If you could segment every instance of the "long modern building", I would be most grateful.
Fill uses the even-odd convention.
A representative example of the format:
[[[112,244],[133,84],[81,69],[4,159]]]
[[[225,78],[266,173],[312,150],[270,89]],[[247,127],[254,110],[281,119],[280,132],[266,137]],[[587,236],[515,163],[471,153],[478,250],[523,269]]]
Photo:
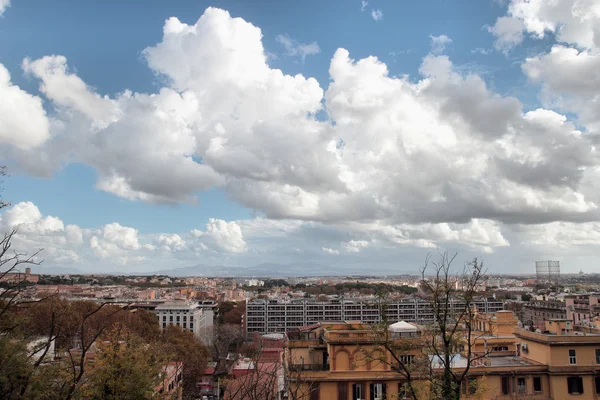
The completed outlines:
[[[311,299],[278,300],[274,299],[255,299],[247,301],[245,322],[247,335],[275,333],[284,333],[292,329],[313,324],[322,321],[354,321],[371,324],[382,322],[379,305],[372,300],[341,299],[326,301],[318,301]],[[418,298],[408,298],[394,301],[386,305],[387,320],[392,322],[403,321],[422,324],[435,321],[431,303]],[[474,303],[480,313],[491,313],[505,309],[503,301],[490,298],[481,298]],[[454,300],[452,305],[458,309],[464,306],[464,302]]]

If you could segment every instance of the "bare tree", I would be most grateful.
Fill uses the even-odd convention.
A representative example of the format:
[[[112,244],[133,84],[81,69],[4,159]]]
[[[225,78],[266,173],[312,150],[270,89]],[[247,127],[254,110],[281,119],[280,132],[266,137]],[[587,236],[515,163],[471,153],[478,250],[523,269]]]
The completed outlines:
[[[13,309],[19,300],[23,289],[27,284],[26,276],[20,272],[21,266],[28,265],[38,265],[43,261],[36,261],[36,258],[41,251],[41,249],[30,255],[22,252],[11,251],[13,238],[17,232],[15,229],[10,232],[4,233],[0,239],[0,280],[4,285],[3,291],[0,294],[0,321]],[[0,330],[4,331],[14,329],[14,327],[0,325]]]
[[[289,400],[304,400],[310,398],[310,393],[314,390],[318,390],[319,383],[317,381],[310,377],[310,369],[305,369],[304,366],[292,357],[289,352],[286,352],[286,358],[283,364],[284,372],[284,390],[287,394]]]
[[[227,400],[279,400],[283,386],[283,366],[281,360],[262,361],[261,357],[262,353],[260,350],[255,352],[252,358],[247,357],[239,360],[244,368],[241,368],[221,383],[225,385],[225,394],[224,398]]]
[[[453,273],[452,265],[457,255],[450,255],[445,252],[439,254],[438,260],[432,261],[429,254],[421,271],[422,279],[422,286],[425,290],[431,303],[435,322],[430,326],[429,339],[426,344],[428,352],[432,355],[442,369],[441,376],[432,376],[430,380],[432,392],[444,399],[460,399],[463,382],[466,382],[470,369],[489,354],[473,354],[473,347],[476,337],[476,328],[474,324],[474,304],[478,297],[478,293],[486,278],[483,263],[475,259],[466,263],[459,273]],[[464,363],[458,369],[454,365],[455,356],[460,353],[463,347]],[[432,277],[427,276],[428,271],[432,271]]]
[[[376,304],[380,309],[381,323],[374,326],[373,346],[363,348],[364,357],[362,362],[379,362],[387,364],[404,379],[404,392],[413,399],[425,399],[425,398],[458,400],[464,392],[474,396],[480,391],[468,377],[472,366],[482,365],[483,360],[494,350],[490,348],[480,351],[474,352],[477,342],[487,333],[478,331],[475,322],[476,311],[475,304],[480,298],[479,292],[486,278],[483,263],[476,259],[467,262],[462,269],[454,269],[453,264],[457,256],[438,252],[438,259],[434,260],[428,255],[421,270],[421,288],[425,293],[429,309],[433,316],[433,322],[421,326],[418,334],[395,335],[389,331],[390,322],[386,311],[387,303],[384,297],[379,297]]]

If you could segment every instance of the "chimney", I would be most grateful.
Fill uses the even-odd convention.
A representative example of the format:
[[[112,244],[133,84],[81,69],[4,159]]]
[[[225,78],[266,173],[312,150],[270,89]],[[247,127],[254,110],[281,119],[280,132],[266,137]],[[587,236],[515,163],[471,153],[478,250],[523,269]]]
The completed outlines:
[[[30,269],[29,267],[25,269],[25,273],[27,277],[28,276],[31,274],[31,267]]]

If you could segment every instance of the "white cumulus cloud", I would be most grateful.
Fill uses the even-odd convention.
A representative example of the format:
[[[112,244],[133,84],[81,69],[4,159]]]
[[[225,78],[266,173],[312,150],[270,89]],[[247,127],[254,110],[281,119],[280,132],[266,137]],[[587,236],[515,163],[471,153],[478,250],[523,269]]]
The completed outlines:
[[[21,149],[27,149],[39,146],[49,138],[49,123],[40,98],[29,94],[11,83],[9,71],[0,63],[0,144],[4,143],[15,146]],[[0,4],[0,15],[2,9]]]
[[[234,221],[229,222],[219,219],[210,218],[206,226],[206,231],[194,230],[191,232],[193,237],[200,238],[205,245],[212,247],[218,251],[229,253],[242,253],[247,251],[247,245],[244,239],[240,225]]]

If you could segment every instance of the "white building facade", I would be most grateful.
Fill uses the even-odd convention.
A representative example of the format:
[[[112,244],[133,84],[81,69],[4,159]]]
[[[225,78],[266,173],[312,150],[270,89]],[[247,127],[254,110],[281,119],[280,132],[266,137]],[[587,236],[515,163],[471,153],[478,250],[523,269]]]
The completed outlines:
[[[154,311],[157,316],[160,328],[163,330],[169,325],[180,326],[182,330],[192,332],[194,336],[208,344],[210,344],[212,336],[213,313],[204,311],[201,305],[192,302],[182,301],[175,301],[171,302],[166,302],[156,307]]]

